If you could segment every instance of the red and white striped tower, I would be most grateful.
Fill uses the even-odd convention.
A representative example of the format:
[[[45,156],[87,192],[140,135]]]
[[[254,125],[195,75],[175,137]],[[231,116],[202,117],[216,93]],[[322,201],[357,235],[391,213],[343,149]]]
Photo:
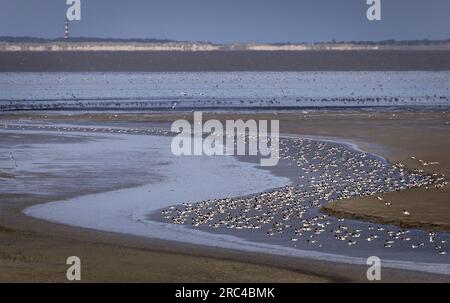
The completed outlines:
[[[66,18],[65,22],[64,31],[64,39],[68,39],[69,37],[69,22],[67,18]]]

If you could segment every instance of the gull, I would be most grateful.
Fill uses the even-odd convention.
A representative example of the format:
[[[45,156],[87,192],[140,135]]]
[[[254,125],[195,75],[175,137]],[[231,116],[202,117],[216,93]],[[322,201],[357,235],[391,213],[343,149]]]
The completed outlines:
[[[403,215],[408,216],[410,215],[410,212],[406,210],[402,210]]]
[[[372,235],[367,238],[365,239],[370,242],[375,240],[375,237]]]
[[[12,152],[10,152],[10,155],[13,162],[15,168],[16,167],[17,169],[18,166],[16,161],[14,157]]]
[[[430,232],[429,235],[429,242],[432,243],[434,242],[434,239],[436,235],[434,232]]]

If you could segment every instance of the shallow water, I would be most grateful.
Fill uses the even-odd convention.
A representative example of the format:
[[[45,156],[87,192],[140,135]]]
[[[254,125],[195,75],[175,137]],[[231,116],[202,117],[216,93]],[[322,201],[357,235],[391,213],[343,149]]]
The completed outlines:
[[[185,72],[183,73],[0,73],[0,110],[21,109],[75,109],[79,110],[94,109],[98,110],[115,109],[136,109],[231,108],[339,107],[382,106],[450,106],[450,72],[209,72],[205,73]]]

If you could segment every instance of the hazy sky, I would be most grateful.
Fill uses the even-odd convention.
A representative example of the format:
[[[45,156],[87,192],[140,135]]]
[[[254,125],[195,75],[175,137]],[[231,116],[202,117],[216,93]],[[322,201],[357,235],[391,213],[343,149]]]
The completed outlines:
[[[139,38],[164,38],[178,40],[225,42],[309,42],[337,40],[431,39],[450,39],[450,0],[381,0],[383,21],[369,22],[366,17],[366,0],[82,0],[82,20],[71,24],[71,35],[84,37]],[[66,9],[65,0],[0,0],[0,36],[26,36],[56,38],[62,36]]]

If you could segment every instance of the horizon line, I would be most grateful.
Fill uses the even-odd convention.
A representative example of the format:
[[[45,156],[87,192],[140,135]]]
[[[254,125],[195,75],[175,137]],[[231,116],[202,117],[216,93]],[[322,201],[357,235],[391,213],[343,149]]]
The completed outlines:
[[[245,42],[235,42],[217,43],[209,41],[176,40],[163,38],[122,38],[86,37],[78,36],[66,38],[62,37],[54,38],[48,38],[28,36],[0,36],[0,42],[94,42],[98,41],[109,42],[136,42],[159,43],[189,43],[193,44],[196,43],[214,45],[247,45],[251,44],[258,45],[304,45],[327,44],[411,44],[448,43],[450,42],[450,38],[444,39],[430,39],[426,38],[420,39],[406,39],[400,40],[394,39],[372,40],[338,40],[310,42],[293,42],[289,41],[283,42],[253,42],[249,41]]]

